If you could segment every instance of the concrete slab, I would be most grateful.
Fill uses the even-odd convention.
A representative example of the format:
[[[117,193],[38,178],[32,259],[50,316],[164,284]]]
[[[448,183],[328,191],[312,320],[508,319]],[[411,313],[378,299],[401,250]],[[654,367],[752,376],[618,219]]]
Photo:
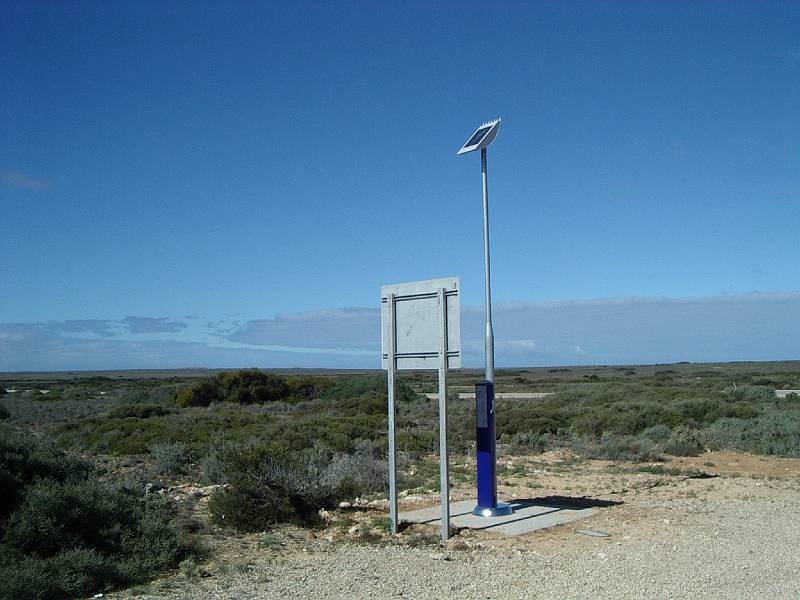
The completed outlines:
[[[499,392],[495,394],[495,399],[541,399],[553,395],[555,392]],[[459,393],[458,396],[460,400],[475,400],[475,393]],[[438,393],[425,393],[426,398],[433,400],[438,400]]]
[[[470,529],[496,531],[508,535],[519,535],[585,518],[592,514],[592,509],[587,507],[566,506],[555,502],[549,503],[524,500],[509,501],[515,511],[512,515],[496,517],[479,517],[471,514],[476,505],[476,500],[450,502],[451,526]],[[400,522],[435,524],[441,524],[440,505],[408,512],[400,512]]]

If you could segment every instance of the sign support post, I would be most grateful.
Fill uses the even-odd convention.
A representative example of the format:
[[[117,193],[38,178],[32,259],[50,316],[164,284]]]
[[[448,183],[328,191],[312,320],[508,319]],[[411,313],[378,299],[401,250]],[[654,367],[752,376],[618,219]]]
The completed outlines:
[[[440,482],[441,516],[442,528],[441,532],[442,542],[446,543],[449,538],[450,524],[449,495],[449,459],[447,441],[447,319],[447,308],[445,292],[444,288],[438,288],[437,295],[439,314],[439,371],[438,376],[440,451]]]
[[[382,365],[387,371],[388,393],[389,501],[391,534],[396,535],[399,529],[396,449],[396,418],[397,414],[395,377],[398,370],[438,370],[439,408],[439,437],[442,543],[446,543],[450,535],[449,476],[447,426],[447,370],[461,367],[459,278],[445,278],[386,286],[381,289],[382,339]]]
[[[391,534],[396,535],[398,531],[397,471],[396,462],[396,428],[395,385],[396,355],[395,348],[396,344],[395,309],[395,295],[391,292],[387,298],[387,305],[389,325],[388,354],[388,368],[387,372],[388,382],[388,428],[389,454],[388,458],[389,466],[389,491]]]

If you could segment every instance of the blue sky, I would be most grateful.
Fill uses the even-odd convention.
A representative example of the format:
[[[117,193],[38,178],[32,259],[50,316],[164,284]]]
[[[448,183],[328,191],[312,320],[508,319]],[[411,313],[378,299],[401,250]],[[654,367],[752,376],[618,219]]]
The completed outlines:
[[[499,365],[800,358],[800,51],[800,6],[797,2],[543,3],[180,3],[0,2],[0,370],[208,366],[378,366],[377,297],[382,284],[458,274],[463,286],[465,352],[469,366],[480,366],[480,307],[483,292],[479,157],[454,153],[480,122],[499,115],[504,122],[489,155],[494,292]]]

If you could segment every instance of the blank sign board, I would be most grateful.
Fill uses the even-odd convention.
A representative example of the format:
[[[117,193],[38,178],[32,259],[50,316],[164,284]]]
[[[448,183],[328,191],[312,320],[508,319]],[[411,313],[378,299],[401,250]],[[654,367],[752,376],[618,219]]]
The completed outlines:
[[[461,368],[459,278],[454,277],[383,286],[381,291],[382,339],[382,364],[384,369],[389,369],[389,337],[393,329],[395,336],[396,369],[439,369],[440,340],[438,290],[443,288],[446,301],[446,312],[447,368]],[[394,293],[394,328],[389,320],[389,296]]]

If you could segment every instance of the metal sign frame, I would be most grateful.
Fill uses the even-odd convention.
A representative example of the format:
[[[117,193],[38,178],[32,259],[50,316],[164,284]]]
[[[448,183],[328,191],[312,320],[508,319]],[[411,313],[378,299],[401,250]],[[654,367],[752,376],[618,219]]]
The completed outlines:
[[[440,478],[442,537],[443,544],[449,539],[450,520],[449,503],[449,461],[447,441],[447,368],[459,368],[461,364],[460,331],[460,282],[458,277],[447,278],[384,286],[381,291],[382,337],[382,365],[387,370],[388,396],[389,479],[389,503],[392,534],[397,534],[399,522],[397,492],[395,379],[397,369],[438,369],[439,404]]]
[[[390,327],[394,325],[394,352],[397,370],[434,370],[439,368],[439,330],[437,325],[439,318],[437,295],[439,289],[445,289],[446,309],[446,322],[447,368],[461,368],[460,311],[459,277],[452,277],[384,286],[381,290],[382,336],[382,368],[389,369],[389,349]],[[390,294],[394,296],[394,318],[389,320],[389,307],[388,298]]]

